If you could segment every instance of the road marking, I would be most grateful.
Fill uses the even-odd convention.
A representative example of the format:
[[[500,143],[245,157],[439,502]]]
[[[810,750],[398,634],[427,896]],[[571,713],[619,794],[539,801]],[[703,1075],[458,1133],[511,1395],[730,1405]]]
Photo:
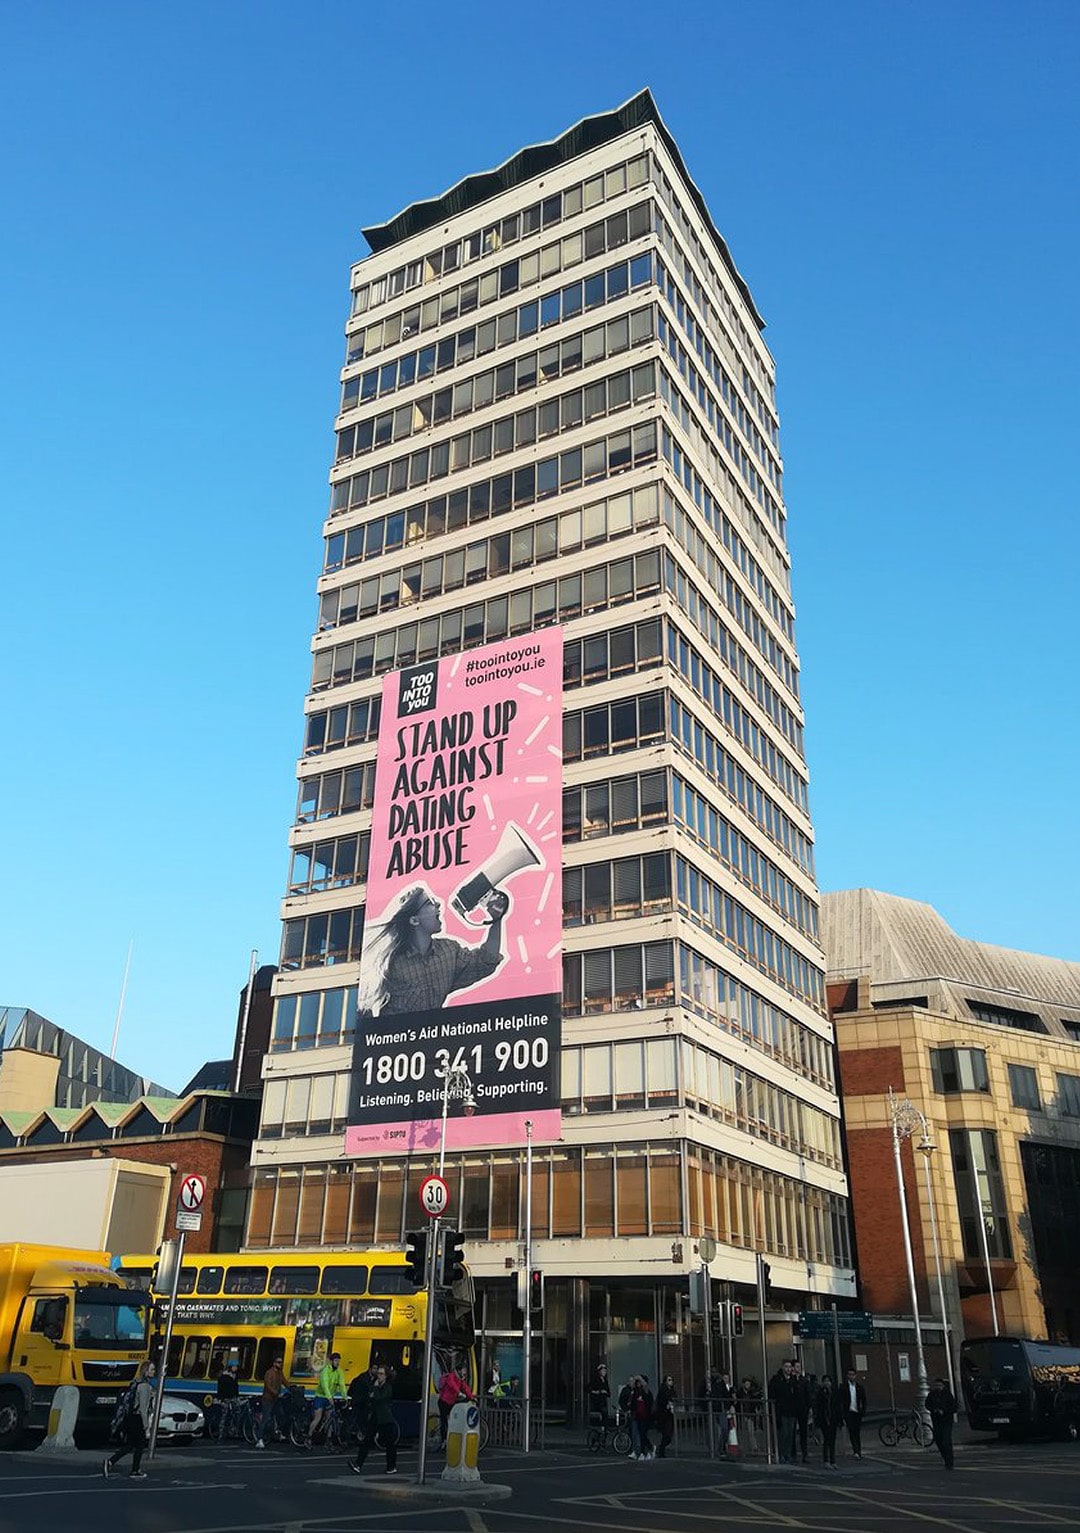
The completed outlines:
[[[893,1512],[899,1511],[917,1520],[957,1530],[961,1533],[985,1533],[985,1530],[976,1529],[965,1523],[961,1523],[950,1519],[921,1512],[911,1506],[903,1506],[894,1498],[890,1505]],[[841,1486],[836,1486],[836,1493],[847,1497],[864,1505],[870,1505],[883,1511],[888,1503],[873,1500],[867,1496]]]
[[[475,1509],[467,1506],[465,1510],[466,1519],[470,1527],[471,1533],[489,1533],[487,1526],[483,1519],[482,1515]]]

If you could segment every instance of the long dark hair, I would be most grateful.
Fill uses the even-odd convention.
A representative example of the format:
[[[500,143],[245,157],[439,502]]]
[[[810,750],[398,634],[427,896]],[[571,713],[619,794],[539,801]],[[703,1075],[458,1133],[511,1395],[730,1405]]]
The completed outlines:
[[[398,898],[389,915],[385,914],[372,937],[365,935],[364,961],[359,984],[358,1007],[361,1014],[377,1015],[388,998],[388,977],[393,963],[409,944],[413,929],[412,922],[419,909],[433,897],[425,885],[417,884],[408,889]]]

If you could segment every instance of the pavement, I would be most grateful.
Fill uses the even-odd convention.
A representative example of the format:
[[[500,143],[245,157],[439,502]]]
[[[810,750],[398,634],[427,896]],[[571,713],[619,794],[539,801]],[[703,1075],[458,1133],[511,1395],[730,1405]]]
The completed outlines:
[[[510,1499],[484,1505],[446,1501],[435,1486],[415,1495],[415,1453],[402,1450],[398,1476],[386,1479],[374,1454],[363,1477],[352,1475],[343,1456],[281,1448],[258,1452],[241,1444],[166,1445],[150,1465],[146,1481],[100,1477],[102,1452],[80,1452],[63,1461],[27,1452],[0,1454],[0,1533],[314,1533],[637,1533],[757,1533],[766,1528],[804,1529],[822,1533],[1007,1533],[1017,1528],[1080,1529],[1080,1445],[965,1442],[958,1449],[956,1471],[946,1473],[935,1450],[868,1451],[861,1462],[843,1458],[837,1470],[674,1457],[642,1463],[588,1454],[566,1433],[566,1442],[525,1457],[509,1450],[484,1453],[480,1464],[484,1480],[509,1487]]]

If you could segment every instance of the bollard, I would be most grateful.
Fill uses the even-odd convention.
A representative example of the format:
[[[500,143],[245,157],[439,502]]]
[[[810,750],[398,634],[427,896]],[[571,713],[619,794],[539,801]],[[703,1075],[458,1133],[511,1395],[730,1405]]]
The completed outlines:
[[[441,1480],[458,1483],[481,1483],[477,1464],[479,1449],[479,1410],[474,1401],[463,1401],[453,1406],[449,1415],[446,1451],[446,1464],[442,1472]]]
[[[728,1415],[728,1430],[726,1448],[726,1452],[729,1457],[740,1457],[742,1452],[738,1439],[737,1430],[737,1420],[735,1412],[731,1411]]]
[[[38,1451],[45,1453],[76,1453],[73,1434],[79,1412],[79,1391],[75,1386],[66,1385],[56,1388],[48,1419],[48,1432]]]

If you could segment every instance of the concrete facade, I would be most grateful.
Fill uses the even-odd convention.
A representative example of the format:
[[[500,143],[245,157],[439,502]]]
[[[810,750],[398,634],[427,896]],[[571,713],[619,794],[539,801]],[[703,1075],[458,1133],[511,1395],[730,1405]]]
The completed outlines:
[[[1080,1246],[1080,1044],[1070,1030],[1080,1024],[1080,964],[1002,949],[957,937],[930,907],[868,889],[823,896],[823,932],[829,957],[829,995],[839,1054],[857,1253],[863,1304],[876,1312],[910,1316],[888,1092],[910,1099],[928,1120],[934,1145],[930,1165],[948,1315],[956,1336],[992,1333],[991,1287],[1002,1334],[1080,1341],[1080,1287],[1074,1253]],[[925,1165],[917,1134],[901,1146],[921,1313],[940,1316]]]

